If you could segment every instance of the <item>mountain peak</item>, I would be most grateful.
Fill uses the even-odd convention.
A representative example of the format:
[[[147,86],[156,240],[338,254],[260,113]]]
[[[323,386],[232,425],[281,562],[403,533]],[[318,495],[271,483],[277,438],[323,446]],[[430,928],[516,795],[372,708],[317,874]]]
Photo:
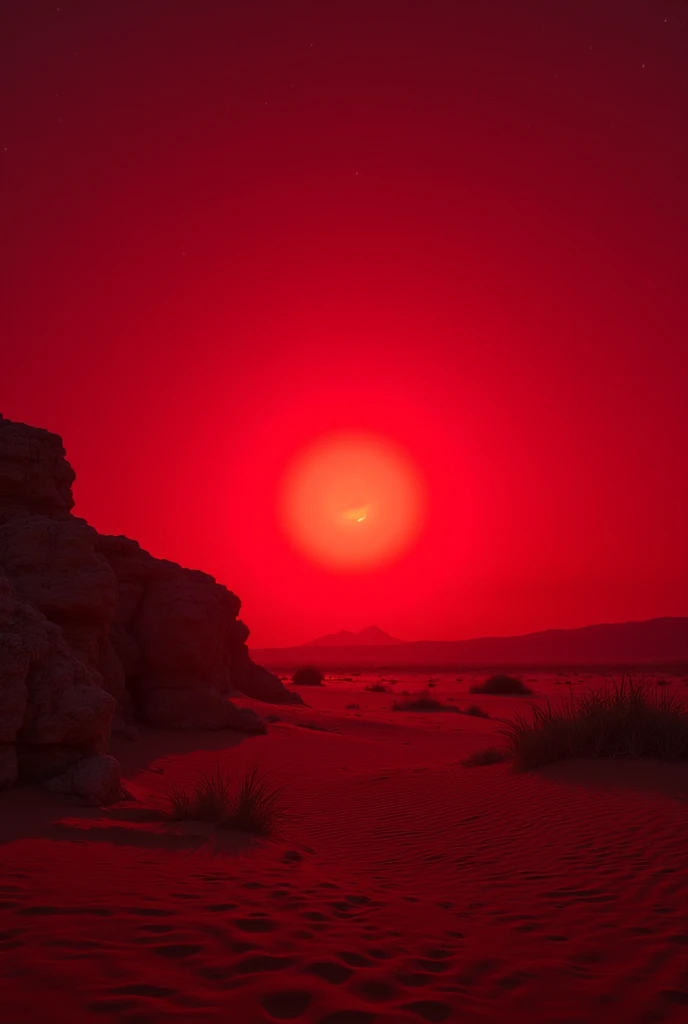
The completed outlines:
[[[376,625],[372,625],[358,632],[354,632],[347,630],[342,630],[336,633],[328,634],[317,638],[303,645],[307,647],[333,647],[364,646],[382,646],[399,644],[403,642],[393,637]]]

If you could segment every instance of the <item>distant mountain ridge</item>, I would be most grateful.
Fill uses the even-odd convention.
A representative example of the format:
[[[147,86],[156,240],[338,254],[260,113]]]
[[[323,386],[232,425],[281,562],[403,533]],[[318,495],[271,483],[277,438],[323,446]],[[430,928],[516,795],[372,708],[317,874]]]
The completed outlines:
[[[373,625],[358,632],[343,630],[336,633],[327,634],[308,642],[301,646],[308,647],[333,647],[401,645],[403,641],[393,637],[378,627]]]
[[[638,622],[601,624],[572,629],[554,629],[512,637],[489,637],[455,641],[396,641],[375,626],[358,634],[346,631],[329,635],[296,647],[253,650],[256,660],[267,667],[288,668],[311,660],[323,668],[344,666],[425,667],[468,667],[562,665],[608,665],[629,666],[688,662],[688,617],[664,617]],[[376,642],[349,639],[362,636],[381,635],[386,639]]]

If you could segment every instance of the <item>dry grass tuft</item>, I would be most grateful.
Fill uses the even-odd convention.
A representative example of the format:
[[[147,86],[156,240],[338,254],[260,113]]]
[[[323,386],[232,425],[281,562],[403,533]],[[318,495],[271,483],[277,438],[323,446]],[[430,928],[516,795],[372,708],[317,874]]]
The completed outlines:
[[[589,757],[683,759],[688,758],[688,706],[675,691],[661,690],[623,679],[610,689],[578,694],[553,707],[548,700],[544,706],[531,705],[531,718],[520,716],[506,724],[503,731],[508,742],[508,754],[518,768],[532,769],[565,759]]]
[[[461,711],[461,713],[471,716],[475,717],[486,718],[490,718],[490,714],[477,705],[473,704],[467,708]]]
[[[435,698],[433,695],[426,691],[418,694],[405,696],[402,700],[395,701],[393,705],[393,710],[398,711],[406,711],[410,712],[417,711],[448,711],[456,713],[458,709],[448,704],[444,704]]]
[[[507,756],[504,751],[495,747],[491,747],[476,751],[461,762],[463,766],[468,767],[486,766],[491,765],[505,761]]]
[[[257,765],[248,770],[243,777],[234,781],[218,766],[211,774],[199,773],[188,788],[174,784],[168,791],[165,812],[166,816],[177,821],[188,820],[212,823],[262,836],[273,835],[284,821],[283,788],[272,785],[267,776],[260,773]]]
[[[528,687],[518,678],[504,674],[498,674],[490,677],[482,683],[470,687],[469,692],[475,694],[477,693],[489,695],[512,695],[519,696],[532,694],[532,690]]]

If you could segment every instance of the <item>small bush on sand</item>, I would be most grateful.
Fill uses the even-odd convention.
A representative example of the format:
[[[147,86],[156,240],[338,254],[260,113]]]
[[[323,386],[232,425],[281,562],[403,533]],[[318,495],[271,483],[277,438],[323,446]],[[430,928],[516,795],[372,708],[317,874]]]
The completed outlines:
[[[393,706],[393,710],[398,711],[446,711],[457,712],[455,707],[441,703],[429,693],[425,692],[405,697],[406,698],[394,702]]]
[[[213,823],[222,821],[228,813],[232,789],[230,780],[218,766],[211,774],[199,773],[188,789],[178,785],[171,786],[167,795],[167,811],[172,820],[192,820]]]
[[[473,704],[461,712],[467,715],[482,718],[490,718],[490,715],[483,709],[477,705]]]
[[[349,710],[360,710],[360,705],[356,703],[351,703],[346,705],[346,709]]]
[[[283,787],[274,787],[267,777],[260,773],[256,765],[244,775],[232,796],[227,816],[221,823],[224,827],[231,828],[261,836],[272,836],[284,821],[283,796]]]
[[[588,757],[612,757],[678,759],[688,759],[688,705],[674,691],[654,688],[624,679],[611,688],[579,694],[553,707],[548,701],[545,706],[531,705],[531,718],[520,716],[505,725],[504,732],[508,742],[508,753],[518,768],[531,769],[564,759]]]
[[[469,692],[491,695],[529,695],[533,691],[528,687],[518,678],[503,674],[498,674],[490,677],[482,683],[470,687]]]
[[[506,760],[506,756],[505,752],[495,747],[491,747],[476,751],[461,762],[463,766],[469,767],[486,766],[502,762]]]
[[[167,796],[166,816],[177,821],[186,820],[207,822],[263,836],[272,835],[283,821],[282,788],[274,787],[255,765],[243,777],[235,781],[218,766],[212,773],[200,773],[187,789],[178,785],[171,786]]]
[[[316,667],[311,665],[308,665],[297,668],[294,672],[292,678],[293,685],[300,686],[321,686],[323,683],[323,673]]]
[[[365,691],[380,693],[389,693],[389,688],[382,682],[373,682],[365,687]]]

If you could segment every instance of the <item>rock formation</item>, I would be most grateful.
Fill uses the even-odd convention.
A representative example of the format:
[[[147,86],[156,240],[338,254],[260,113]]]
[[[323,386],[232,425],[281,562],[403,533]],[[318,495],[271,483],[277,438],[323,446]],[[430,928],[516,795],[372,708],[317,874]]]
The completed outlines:
[[[207,574],[152,557],[129,538],[103,536],[71,513],[73,473],[59,437],[47,431],[12,422],[0,416],[0,788],[18,780],[46,781],[61,791],[112,796],[119,783],[107,752],[112,728],[126,729],[134,719],[165,728],[226,728],[249,732],[266,731],[256,712],[235,706],[227,696],[238,693],[269,703],[302,703],[277,677],[251,662],[246,643],[250,631],[238,617],[241,600]]]

